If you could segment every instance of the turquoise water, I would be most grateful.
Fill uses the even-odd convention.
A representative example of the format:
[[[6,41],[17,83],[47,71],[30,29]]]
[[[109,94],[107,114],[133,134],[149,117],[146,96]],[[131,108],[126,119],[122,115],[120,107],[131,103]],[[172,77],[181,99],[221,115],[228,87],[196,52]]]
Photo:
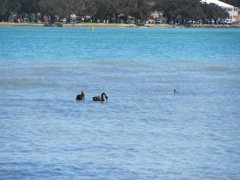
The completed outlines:
[[[156,29],[134,28],[95,28],[95,32],[91,32],[91,28],[41,28],[19,27],[0,27],[0,179],[240,179],[240,110],[240,29]],[[92,102],[92,97],[101,94],[103,91],[109,96],[109,102]],[[75,97],[83,90],[86,96],[86,101],[75,101]],[[180,93],[172,93],[174,88]]]

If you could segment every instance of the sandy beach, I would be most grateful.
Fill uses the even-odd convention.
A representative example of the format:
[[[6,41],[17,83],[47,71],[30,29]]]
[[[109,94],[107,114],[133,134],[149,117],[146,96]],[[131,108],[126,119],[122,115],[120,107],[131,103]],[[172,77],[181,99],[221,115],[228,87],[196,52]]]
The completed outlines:
[[[173,27],[173,25],[163,24],[149,24],[140,26],[135,24],[131,24],[115,23],[76,23],[78,24],[71,23],[67,24],[63,23],[55,23],[57,24],[53,24],[52,27],[59,27],[58,25],[62,26],[63,27],[80,27],[78,28],[87,27],[103,27],[126,28],[146,27],[164,27],[166,28]],[[49,24],[39,23],[18,23],[4,22],[0,22],[0,26],[21,26],[38,27],[44,27],[49,26]]]

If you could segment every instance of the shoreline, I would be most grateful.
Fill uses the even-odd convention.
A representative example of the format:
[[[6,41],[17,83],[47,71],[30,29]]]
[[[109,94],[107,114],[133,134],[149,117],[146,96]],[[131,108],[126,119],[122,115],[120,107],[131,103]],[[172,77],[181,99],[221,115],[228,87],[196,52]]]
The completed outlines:
[[[178,25],[160,24],[148,24],[142,25],[130,24],[126,24],[106,23],[80,23],[76,24],[70,23],[71,24],[57,23],[52,25],[41,23],[22,23],[4,22],[0,22],[0,27],[5,26],[24,27],[54,27],[73,28],[87,28],[91,27],[98,28],[240,28],[240,24],[226,25],[205,24],[200,24],[182,25]]]

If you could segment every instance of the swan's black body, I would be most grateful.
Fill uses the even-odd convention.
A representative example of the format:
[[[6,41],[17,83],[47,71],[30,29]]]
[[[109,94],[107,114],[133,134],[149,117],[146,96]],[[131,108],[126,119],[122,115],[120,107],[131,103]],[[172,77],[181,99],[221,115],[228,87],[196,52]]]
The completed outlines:
[[[76,100],[85,100],[85,95],[83,91],[82,90],[81,94],[78,94],[76,98]]]
[[[93,101],[107,101],[108,99],[107,95],[104,93],[102,93],[101,96],[97,96],[93,97]]]

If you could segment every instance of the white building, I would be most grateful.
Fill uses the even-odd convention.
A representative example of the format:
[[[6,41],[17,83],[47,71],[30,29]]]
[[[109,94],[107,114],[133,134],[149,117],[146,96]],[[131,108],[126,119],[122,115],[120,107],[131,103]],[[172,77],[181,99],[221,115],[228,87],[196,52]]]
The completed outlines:
[[[209,4],[212,3],[217,5],[225,10],[229,13],[229,19],[233,20],[231,21],[236,21],[238,17],[239,12],[239,8],[233,6],[226,3],[222,2],[218,0],[203,0],[200,2],[205,3]]]

